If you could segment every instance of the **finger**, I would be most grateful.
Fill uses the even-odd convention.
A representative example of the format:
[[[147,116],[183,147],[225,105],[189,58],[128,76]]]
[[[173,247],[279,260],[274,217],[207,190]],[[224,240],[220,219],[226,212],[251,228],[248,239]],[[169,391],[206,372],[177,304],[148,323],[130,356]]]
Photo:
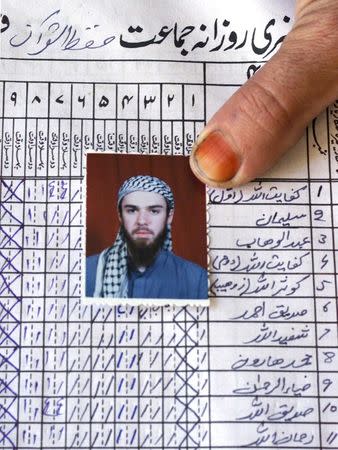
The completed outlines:
[[[211,119],[205,127],[193,149],[190,159],[191,168],[197,177],[206,184],[218,187],[231,187],[243,184],[263,174],[292,146],[299,140],[307,124],[338,96],[338,2],[329,0],[304,0],[297,3],[295,24],[277,54],[235,93]]]

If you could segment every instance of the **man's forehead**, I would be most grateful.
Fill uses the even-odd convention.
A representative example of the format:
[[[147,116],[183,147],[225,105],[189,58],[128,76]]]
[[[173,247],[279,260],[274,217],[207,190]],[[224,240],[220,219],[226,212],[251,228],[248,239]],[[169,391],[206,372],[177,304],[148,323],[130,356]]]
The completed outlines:
[[[155,205],[162,206],[166,206],[166,200],[161,194],[153,192],[136,191],[128,194],[123,198],[121,204],[122,206],[127,205],[132,205],[140,207],[155,206]]]

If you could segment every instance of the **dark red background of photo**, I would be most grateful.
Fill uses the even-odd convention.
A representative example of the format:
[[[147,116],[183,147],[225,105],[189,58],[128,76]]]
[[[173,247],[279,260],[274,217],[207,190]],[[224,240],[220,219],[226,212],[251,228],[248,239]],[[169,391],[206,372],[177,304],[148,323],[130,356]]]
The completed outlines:
[[[87,223],[86,250],[87,256],[100,252],[105,248],[111,246],[115,239],[119,226],[116,206],[118,189],[127,178],[136,175],[153,175],[165,181],[173,190],[175,201],[175,210],[172,228],[173,242],[173,250],[177,255],[194,262],[206,268],[207,264],[206,211],[205,186],[198,181],[191,173],[187,156],[157,156],[101,154],[87,154]]]

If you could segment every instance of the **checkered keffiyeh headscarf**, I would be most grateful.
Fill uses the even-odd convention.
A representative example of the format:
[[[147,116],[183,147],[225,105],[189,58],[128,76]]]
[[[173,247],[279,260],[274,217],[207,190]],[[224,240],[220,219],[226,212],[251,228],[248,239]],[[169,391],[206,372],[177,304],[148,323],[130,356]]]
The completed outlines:
[[[128,293],[127,266],[127,261],[128,253],[127,246],[123,234],[120,229],[113,245],[108,251],[103,278],[103,297],[111,297],[126,298]],[[156,177],[144,175],[139,175],[127,179],[122,185],[118,193],[118,199],[117,206],[119,207],[123,198],[130,193],[138,191],[158,193],[165,198],[169,211],[174,209],[174,199],[173,194],[169,186],[163,181]],[[167,233],[162,249],[171,251],[172,247],[171,229],[167,226]]]

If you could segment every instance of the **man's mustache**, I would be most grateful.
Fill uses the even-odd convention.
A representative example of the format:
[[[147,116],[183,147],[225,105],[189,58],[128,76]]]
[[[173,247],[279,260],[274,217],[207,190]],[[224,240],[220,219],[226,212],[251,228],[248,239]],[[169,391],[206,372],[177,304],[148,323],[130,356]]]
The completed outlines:
[[[135,229],[134,229],[132,233],[133,234],[140,232],[146,232],[151,234],[155,234],[152,232],[153,231],[145,227],[139,227]]]

